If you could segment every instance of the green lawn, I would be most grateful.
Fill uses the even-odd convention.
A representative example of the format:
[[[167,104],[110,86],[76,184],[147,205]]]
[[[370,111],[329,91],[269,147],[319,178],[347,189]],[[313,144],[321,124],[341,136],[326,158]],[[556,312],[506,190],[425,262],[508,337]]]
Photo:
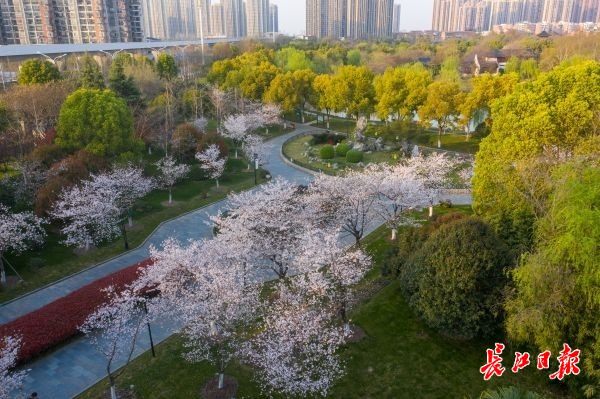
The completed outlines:
[[[344,348],[342,356],[347,365],[347,374],[336,383],[328,397],[333,398],[411,399],[416,398],[478,398],[482,390],[515,384],[522,389],[538,392],[549,398],[568,398],[566,394],[556,386],[550,385],[546,372],[537,371],[534,365],[514,375],[510,370],[513,360],[512,356],[505,355],[504,366],[508,368],[503,377],[493,379],[489,382],[484,381],[479,369],[485,362],[485,350],[503,339],[484,341],[458,341],[448,339],[426,327],[411,311],[403,299],[397,282],[392,280],[385,288],[378,290],[372,298],[365,301],[352,313],[351,319],[365,330],[367,337],[359,343],[351,344]],[[181,356],[184,351],[182,337],[175,335],[159,345],[155,360],[147,353],[132,362],[118,383],[122,387],[133,385],[137,398],[184,398],[197,397],[201,386],[214,375],[215,369],[205,362],[198,364],[187,363]],[[362,246],[372,255],[376,266],[359,285],[361,291],[384,285],[379,268],[385,257],[386,250],[391,246],[388,229],[381,227],[363,239]],[[239,385],[238,398],[262,398],[259,389],[253,381],[251,369],[233,363],[226,372],[235,377]],[[84,399],[101,399],[108,383],[104,380],[77,398]],[[454,211],[471,212],[470,207],[436,208],[436,213],[445,213]],[[507,345],[506,354],[520,349]]]
[[[471,137],[466,141],[466,135],[460,134],[444,134],[441,141],[442,149],[464,153],[475,154],[479,149],[480,139]],[[412,141],[416,144],[430,147],[437,148],[437,142],[438,138],[437,133],[426,132],[426,133],[415,135]]]
[[[217,201],[225,197],[232,191],[240,191],[254,186],[254,175],[252,170],[247,170],[247,163],[241,159],[229,159],[226,172],[220,180],[220,188],[216,189],[214,181],[204,180],[198,166],[194,164],[190,178],[175,186],[173,190],[173,205],[168,207],[168,194],[166,190],[156,190],[135,204],[133,211],[134,226],[127,232],[131,249],[139,245],[161,222]],[[51,224],[45,245],[39,249],[26,252],[18,256],[7,256],[9,261],[23,278],[25,282],[0,291],[0,303],[28,292],[124,252],[123,242],[120,238],[112,242],[104,244],[82,255],[76,255],[72,249],[59,244],[62,239],[57,226]],[[12,269],[7,273],[12,275]]]
[[[317,145],[310,147],[309,143],[313,137],[308,135],[306,136],[301,136],[290,141],[283,146],[283,153],[288,159],[292,159],[294,163],[312,170],[321,171],[328,174],[335,174],[347,168],[358,168],[357,164],[353,164],[346,161],[345,157],[337,157],[327,160],[320,159],[319,154],[320,148],[324,145]],[[382,152],[364,153],[363,164],[374,163],[395,163],[394,156],[397,152]],[[318,159],[311,162],[309,158],[311,156]],[[304,156],[307,151],[311,153],[308,156]],[[333,167],[336,163],[338,165],[337,169]]]

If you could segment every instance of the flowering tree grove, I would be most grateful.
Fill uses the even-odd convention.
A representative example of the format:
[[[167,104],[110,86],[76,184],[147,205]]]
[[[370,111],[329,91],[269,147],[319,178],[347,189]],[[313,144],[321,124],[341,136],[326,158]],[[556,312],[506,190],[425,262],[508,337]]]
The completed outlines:
[[[8,399],[16,390],[20,389],[26,376],[27,372],[25,371],[14,371],[13,369],[16,364],[19,348],[21,343],[20,339],[10,336],[6,336],[0,342],[0,399]]]
[[[0,284],[6,284],[6,274],[3,261],[3,254],[8,251],[19,252],[26,250],[33,244],[42,244],[46,234],[42,226],[44,219],[36,217],[32,212],[10,213],[8,208],[0,203]]]
[[[210,178],[215,180],[217,188],[219,187],[219,182],[218,180],[225,170],[226,158],[221,158],[220,151],[217,145],[212,144],[205,150],[196,154],[196,159],[201,163],[200,168],[207,172]]]
[[[189,165],[183,164],[177,164],[173,157],[167,155],[156,163],[156,165],[161,174],[160,180],[162,184],[168,188],[169,194],[169,204],[173,203],[172,202],[172,188],[175,183],[179,180],[185,177],[190,171]]]

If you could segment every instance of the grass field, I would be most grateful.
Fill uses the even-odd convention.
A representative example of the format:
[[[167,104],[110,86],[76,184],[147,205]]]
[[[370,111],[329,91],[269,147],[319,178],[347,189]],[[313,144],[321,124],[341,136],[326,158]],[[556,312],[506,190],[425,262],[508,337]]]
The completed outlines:
[[[220,180],[220,188],[216,189],[214,181],[204,180],[197,164],[193,166],[191,177],[175,186],[173,190],[173,205],[167,207],[168,195],[167,190],[156,190],[137,202],[133,210],[134,225],[127,233],[131,249],[138,246],[161,222],[217,201],[227,196],[230,192],[248,189],[254,185],[254,175],[252,170],[247,170],[247,163],[241,159],[229,159],[226,172]],[[76,255],[72,249],[59,244],[62,239],[57,226],[51,224],[49,233],[44,246],[38,249],[25,252],[18,256],[7,256],[10,263],[14,266],[25,281],[15,286],[0,291],[0,302],[3,302],[69,275],[97,263],[124,252],[124,244],[120,238],[112,242],[104,244],[81,255]],[[8,275],[13,274],[9,268]]]
[[[286,143],[283,148],[283,153],[288,159],[292,159],[294,163],[312,170],[321,171],[328,174],[335,174],[347,168],[356,169],[360,167],[356,164],[350,163],[346,161],[345,157],[336,157],[332,159],[325,160],[319,159],[319,150],[324,145],[316,145],[312,147],[311,153],[308,157],[304,155],[309,149],[309,144],[313,136],[308,135],[299,137]],[[364,154],[363,164],[374,163],[394,163],[394,152],[374,152]],[[311,161],[309,157],[317,158],[317,161]],[[333,168],[336,163],[338,168]]]
[[[465,135],[449,134],[444,134],[441,139],[442,149],[447,150],[465,153],[474,154],[479,150],[480,139],[471,137],[468,141]],[[426,133],[415,135],[412,141],[416,144],[430,147],[437,148],[437,142],[438,138],[437,133],[426,132]]]
[[[514,359],[505,355],[504,366],[508,368],[503,377],[493,379],[489,382],[484,381],[479,369],[485,362],[485,351],[497,341],[457,341],[448,339],[426,327],[411,311],[402,297],[397,281],[391,280],[389,284],[359,306],[351,315],[352,322],[362,327],[367,335],[365,339],[342,349],[342,356],[347,366],[346,375],[336,383],[328,397],[333,398],[411,399],[418,398],[478,398],[483,390],[501,386],[516,385],[522,389],[538,392],[548,398],[568,398],[558,387],[549,385],[547,374],[530,367],[514,375],[509,369]],[[124,388],[134,385],[134,390],[137,398],[183,398],[199,397],[199,391],[203,384],[214,375],[215,369],[205,362],[198,364],[187,363],[181,356],[184,351],[182,337],[175,335],[158,346],[157,358],[152,358],[148,352],[132,362],[125,371],[118,385]],[[376,265],[359,286],[365,287],[382,281],[378,270],[385,257],[386,250],[391,245],[388,229],[382,227],[364,238],[362,246],[372,255]],[[234,363],[227,369],[227,374],[235,377],[239,385],[238,398],[263,398],[258,387],[252,379],[252,369]],[[77,398],[84,399],[104,399],[108,383],[104,380]],[[437,213],[459,210],[470,212],[468,206],[449,209],[436,209]],[[507,352],[513,352],[518,349],[507,345]]]

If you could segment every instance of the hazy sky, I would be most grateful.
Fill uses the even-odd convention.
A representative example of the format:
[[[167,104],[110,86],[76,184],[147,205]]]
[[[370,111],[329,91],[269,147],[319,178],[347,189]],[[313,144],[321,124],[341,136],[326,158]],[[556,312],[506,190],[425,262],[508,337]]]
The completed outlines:
[[[426,30],[431,28],[433,0],[395,0],[395,3],[402,3],[401,24],[401,30]],[[306,5],[306,0],[269,0],[273,3],[279,5],[279,28],[281,32],[295,35],[305,33]]]

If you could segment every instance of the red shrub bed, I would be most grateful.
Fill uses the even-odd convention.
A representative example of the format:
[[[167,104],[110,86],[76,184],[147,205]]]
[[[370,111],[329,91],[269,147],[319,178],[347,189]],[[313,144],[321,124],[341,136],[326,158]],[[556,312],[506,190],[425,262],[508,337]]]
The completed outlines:
[[[19,352],[19,361],[22,362],[30,359],[78,334],[78,329],[92,312],[106,301],[106,293],[102,290],[113,284],[119,290],[131,283],[137,278],[139,269],[148,266],[152,261],[146,260],[108,276],[104,277],[34,311],[18,318],[6,324],[0,326],[0,336],[20,336],[22,340],[22,346]]]

